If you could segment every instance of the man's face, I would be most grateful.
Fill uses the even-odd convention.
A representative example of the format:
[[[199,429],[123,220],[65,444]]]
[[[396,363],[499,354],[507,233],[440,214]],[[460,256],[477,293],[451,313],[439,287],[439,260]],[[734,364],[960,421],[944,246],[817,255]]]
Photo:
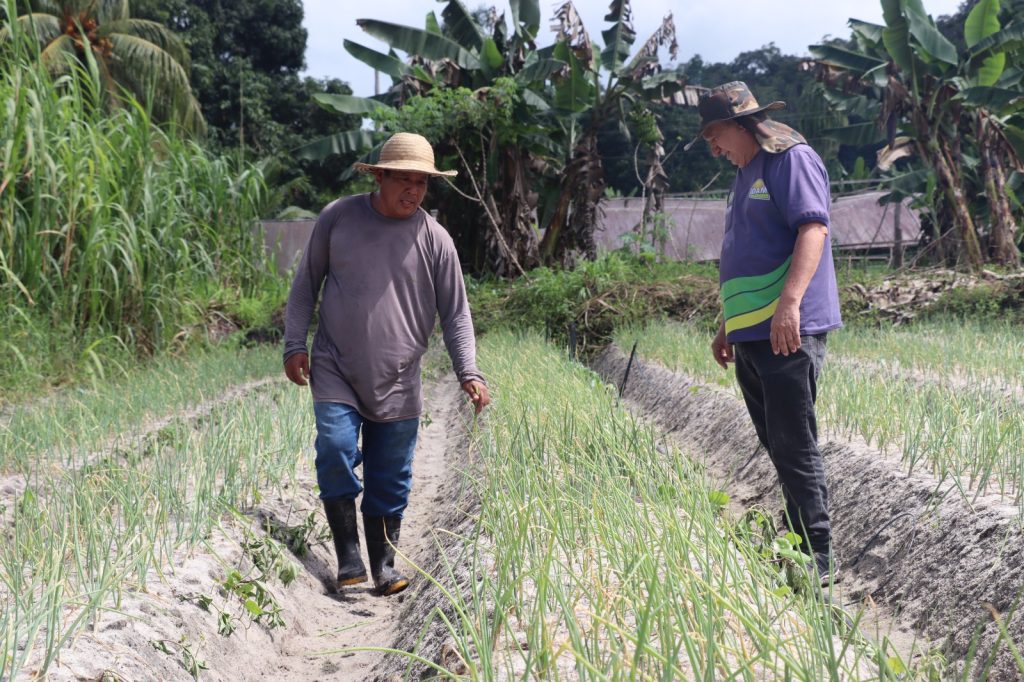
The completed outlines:
[[[428,175],[424,173],[405,171],[383,171],[379,170],[374,173],[379,186],[378,193],[379,205],[375,206],[379,212],[387,217],[399,219],[409,218],[417,211],[425,197],[428,184]]]
[[[737,166],[742,166],[747,161],[742,158],[741,153],[747,145],[746,132],[736,121],[718,121],[708,126],[702,135],[709,146],[713,157],[724,156],[732,163]]]

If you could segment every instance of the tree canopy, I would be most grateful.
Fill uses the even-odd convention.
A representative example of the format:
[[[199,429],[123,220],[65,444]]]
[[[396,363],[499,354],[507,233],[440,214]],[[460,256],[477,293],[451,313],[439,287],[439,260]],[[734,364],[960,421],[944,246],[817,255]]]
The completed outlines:
[[[119,87],[128,90],[140,101],[149,105],[157,121],[173,121],[192,131],[202,131],[204,125],[198,102],[193,95],[189,80],[190,58],[181,41],[162,23],[132,16],[127,0],[114,1],[80,0],[33,0],[26,4],[29,10],[15,18],[20,30],[37,41],[40,61],[53,75],[67,73],[78,63],[90,70],[95,69],[106,93],[108,103],[118,103]],[[0,40],[9,40],[12,33],[5,28],[0,33]]]

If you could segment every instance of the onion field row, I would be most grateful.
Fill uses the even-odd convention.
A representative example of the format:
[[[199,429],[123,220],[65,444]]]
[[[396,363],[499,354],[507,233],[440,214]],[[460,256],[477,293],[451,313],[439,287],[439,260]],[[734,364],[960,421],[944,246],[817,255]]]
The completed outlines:
[[[1024,340],[1010,327],[998,325],[944,325],[916,326],[912,332],[898,328],[881,330],[849,329],[829,334],[826,362],[818,392],[818,416],[826,437],[860,438],[881,450],[898,454],[908,471],[927,471],[940,480],[958,482],[969,497],[987,493],[997,494],[1024,510],[1024,447],[1024,373],[1020,365],[1024,352]],[[714,363],[710,350],[711,334],[696,326],[665,322],[619,331],[615,341],[628,352],[636,341],[638,354],[703,381],[718,384],[737,393],[732,366],[726,373]]]

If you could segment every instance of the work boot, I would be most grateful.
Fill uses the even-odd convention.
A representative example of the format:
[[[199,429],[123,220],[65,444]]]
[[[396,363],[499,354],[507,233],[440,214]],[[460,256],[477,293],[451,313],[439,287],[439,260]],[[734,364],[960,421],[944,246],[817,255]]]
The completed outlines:
[[[379,516],[369,516],[364,514],[364,527],[371,572],[376,592],[381,595],[392,595],[406,588],[410,580],[394,569],[395,550],[400,536],[401,518],[396,516],[383,517]]]
[[[336,586],[339,588],[367,581],[367,572],[359,552],[359,538],[354,499],[332,499],[323,501],[326,516],[332,533],[338,564],[338,569]]]
[[[831,585],[841,583],[841,577],[837,564],[833,555],[829,552],[815,552],[813,556],[814,560],[812,563],[813,568],[816,572],[818,579],[821,588],[826,588]]]

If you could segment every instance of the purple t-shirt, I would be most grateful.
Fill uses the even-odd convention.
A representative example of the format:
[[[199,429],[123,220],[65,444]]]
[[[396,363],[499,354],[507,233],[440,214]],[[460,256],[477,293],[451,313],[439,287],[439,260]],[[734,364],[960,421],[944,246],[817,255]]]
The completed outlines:
[[[720,263],[720,288],[728,343],[769,340],[771,322],[790,268],[799,227],[810,222],[819,222],[828,227],[830,199],[828,174],[820,158],[809,145],[799,144],[777,155],[761,151],[737,173],[728,207]],[[800,335],[819,334],[842,326],[830,239],[828,235],[817,269],[808,286],[800,306]]]

